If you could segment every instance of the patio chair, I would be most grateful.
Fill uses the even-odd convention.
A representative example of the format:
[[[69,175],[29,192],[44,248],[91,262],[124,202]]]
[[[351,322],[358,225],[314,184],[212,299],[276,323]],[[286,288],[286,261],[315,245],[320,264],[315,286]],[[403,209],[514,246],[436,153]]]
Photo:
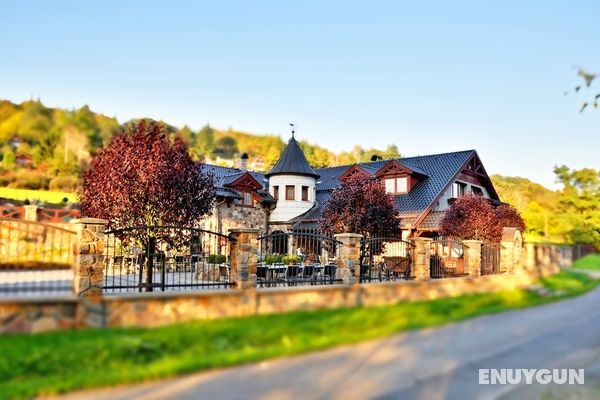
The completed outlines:
[[[323,275],[322,275],[324,284],[327,280],[331,284],[333,284],[335,279],[337,268],[336,264],[331,263],[326,265],[325,265],[323,269]]]
[[[258,265],[257,268],[256,274],[257,278],[257,284],[263,284],[267,282],[268,280],[268,267],[264,265]]]
[[[311,285],[314,284],[315,276],[316,278],[316,271],[315,264],[311,264],[309,265],[305,265],[303,269],[302,268],[302,273],[301,275],[302,279],[310,281]]]
[[[289,265],[286,270],[286,274],[285,278],[286,282],[287,280],[288,286],[292,286],[297,285],[298,277],[300,273],[300,266],[298,265]]]
[[[222,264],[220,265],[219,266],[219,282],[229,283],[230,271],[230,269],[228,265]]]

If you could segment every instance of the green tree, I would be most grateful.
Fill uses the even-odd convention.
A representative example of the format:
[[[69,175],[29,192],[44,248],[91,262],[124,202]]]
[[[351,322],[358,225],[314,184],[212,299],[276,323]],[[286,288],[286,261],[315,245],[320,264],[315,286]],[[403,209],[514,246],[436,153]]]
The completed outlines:
[[[213,154],[215,147],[214,129],[207,124],[197,133],[195,147],[201,155],[209,156]]]
[[[215,144],[215,148],[214,153],[219,156],[225,158],[232,158],[238,151],[237,142],[234,137],[226,136],[217,140]]]
[[[578,170],[572,170],[566,166],[562,165],[555,167],[554,172],[558,180],[563,186],[558,199],[559,219],[562,223],[570,228],[568,234],[571,241],[575,243],[586,244],[591,244],[600,250],[600,173],[596,170],[590,168],[586,168]]]
[[[3,153],[2,164],[3,169],[10,171],[14,169],[16,164],[16,157],[14,152],[10,146],[4,146],[3,150],[2,148]]]

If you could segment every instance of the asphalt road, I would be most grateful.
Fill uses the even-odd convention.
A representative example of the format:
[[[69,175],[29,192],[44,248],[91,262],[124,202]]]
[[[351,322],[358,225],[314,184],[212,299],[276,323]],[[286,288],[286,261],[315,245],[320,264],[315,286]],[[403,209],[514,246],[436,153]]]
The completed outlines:
[[[383,339],[306,355],[255,364],[200,373],[174,379],[131,386],[73,394],[68,398],[103,399],[308,399],[421,399],[425,400],[446,399],[527,399],[600,398],[600,287],[585,295],[540,307],[486,316],[437,328],[410,332]],[[478,368],[586,368],[585,385],[478,385]]]

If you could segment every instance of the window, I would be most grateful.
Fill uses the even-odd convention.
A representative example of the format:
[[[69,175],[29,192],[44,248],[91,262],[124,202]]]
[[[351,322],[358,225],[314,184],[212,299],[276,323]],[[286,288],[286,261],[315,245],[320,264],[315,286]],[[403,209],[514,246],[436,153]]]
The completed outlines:
[[[309,201],[309,187],[307,186],[302,186],[302,201]]]
[[[385,179],[385,184],[387,194],[388,193],[395,193],[395,179],[393,178],[387,178],[389,179]]]
[[[408,181],[407,177],[401,177],[396,179],[396,193],[407,193],[408,191]]]
[[[408,177],[400,177],[396,178],[385,178],[385,184],[386,192],[394,194],[403,194],[408,192]]]
[[[471,190],[474,195],[483,196],[483,192],[482,188],[475,186],[472,185],[471,188]]]
[[[286,185],[286,200],[295,200],[295,186],[291,185]]]
[[[273,196],[275,200],[278,200],[279,198],[279,186],[274,186],[273,189]]]
[[[466,184],[461,182],[454,182],[454,183],[452,187],[452,198],[457,198],[461,197],[465,195]]]
[[[243,205],[246,206],[252,206],[253,204],[252,193],[248,192],[244,192],[243,195]]]

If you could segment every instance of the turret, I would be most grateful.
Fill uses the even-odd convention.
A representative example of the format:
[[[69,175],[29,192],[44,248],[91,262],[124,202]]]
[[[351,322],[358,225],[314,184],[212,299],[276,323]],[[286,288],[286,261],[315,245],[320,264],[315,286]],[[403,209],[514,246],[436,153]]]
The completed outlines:
[[[316,181],[319,177],[308,162],[302,150],[292,134],[292,136],[277,162],[274,166],[266,175],[269,180],[269,190],[272,196],[277,199],[277,203],[276,207],[271,214],[270,220],[273,222],[285,222],[306,212],[315,204],[315,189]]]

